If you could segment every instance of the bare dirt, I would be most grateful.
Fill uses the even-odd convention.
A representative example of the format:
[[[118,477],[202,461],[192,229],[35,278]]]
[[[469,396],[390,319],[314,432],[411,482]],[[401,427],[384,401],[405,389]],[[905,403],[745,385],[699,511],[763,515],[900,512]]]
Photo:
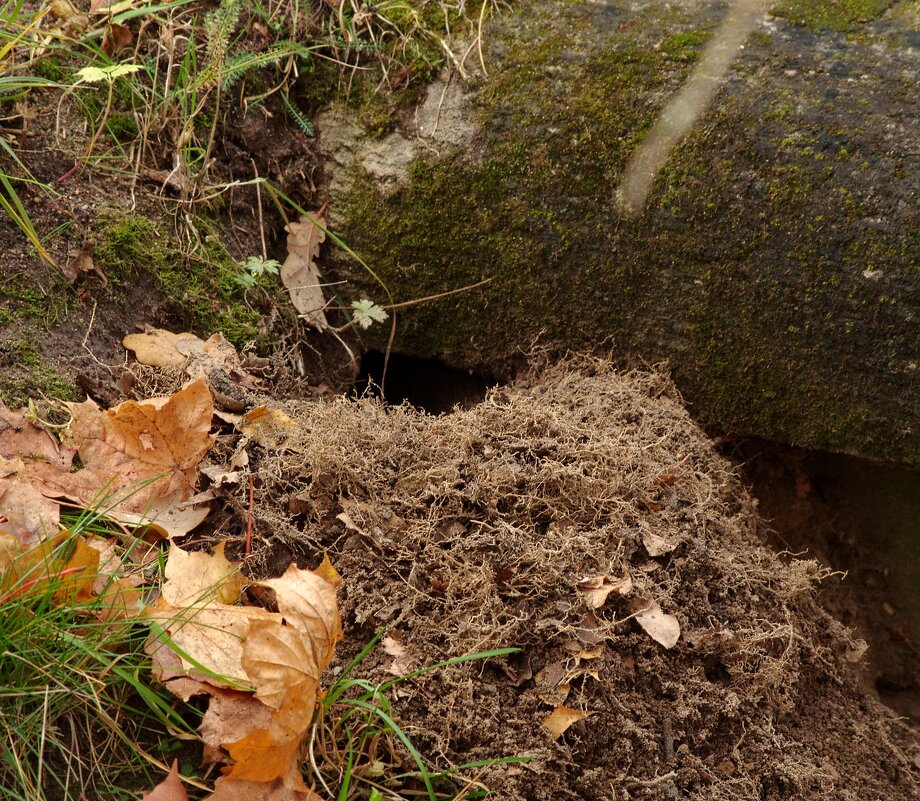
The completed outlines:
[[[734,468],[694,424],[667,378],[657,374],[618,374],[605,362],[583,361],[536,371],[513,386],[496,389],[478,406],[435,418],[412,409],[344,399],[283,404],[296,425],[262,451],[249,445],[256,490],[257,571],[281,570],[291,557],[307,565],[326,550],[345,579],[342,600],[346,635],[335,670],[348,662],[382,626],[390,639],[361,663],[360,674],[376,682],[459,655],[511,645],[519,653],[437,671],[405,682],[394,693],[394,715],[436,767],[510,756],[529,756],[527,763],[485,767],[472,774],[501,799],[703,798],[707,799],[918,798],[917,733],[880,702],[862,679],[863,643],[820,606],[815,595],[831,579],[816,561],[779,555],[765,544],[766,530]],[[636,609],[653,600],[679,621],[681,636],[674,648],[664,648],[637,624]],[[585,579],[629,579],[634,587],[622,596],[615,591],[594,609]],[[555,741],[541,724],[560,705],[585,715]],[[241,541],[243,498],[230,492],[223,520],[238,548]],[[230,434],[212,456],[221,465],[238,442]]]

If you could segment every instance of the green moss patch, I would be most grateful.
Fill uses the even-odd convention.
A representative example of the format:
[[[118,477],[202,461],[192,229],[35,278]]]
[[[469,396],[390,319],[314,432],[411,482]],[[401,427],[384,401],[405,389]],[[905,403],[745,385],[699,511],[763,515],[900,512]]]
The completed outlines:
[[[202,241],[197,250],[191,253],[186,252],[154,222],[142,216],[104,213],[97,222],[95,259],[113,283],[123,286],[144,271],[152,277],[158,290],[164,294],[178,319],[198,333],[207,335],[219,331],[238,347],[260,340],[260,314],[248,305],[244,290],[236,280],[240,273],[239,268],[219,243],[213,223],[204,218],[195,221]]]
[[[614,195],[628,158],[691,67],[688,57],[706,38],[680,18],[654,27],[655,41],[641,39],[643,25],[633,20],[606,37],[589,38],[583,8],[572,7],[548,25],[538,10],[523,10],[503,41],[502,69],[494,72],[475,111],[483,127],[475,158],[465,154],[415,162],[407,187],[384,195],[369,176],[358,176],[345,203],[345,237],[376,269],[400,302],[491,279],[489,286],[398,313],[398,348],[420,354],[434,354],[463,365],[509,373],[517,355],[535,342],[578,348],[609,347],[624,357],[638,354],[646,361],[667,359],[698,416],[724,429],[835,450],[855,451],[895,460],[920,461],[917,403],[905,373],[914,335],[903,291],[917,245],[915,228],[870,224],[903,208],[866,188],[864,164],[870,152],[891,145],[869,133],[860,97],[848,94],[823,95],[784,79],[748,77],[742,90],[727,93],[679,148],[659,177],[644,217],[634,222],[616,217]],[[898,192],[907,178],[896,158],[889,156],[876,179]]]

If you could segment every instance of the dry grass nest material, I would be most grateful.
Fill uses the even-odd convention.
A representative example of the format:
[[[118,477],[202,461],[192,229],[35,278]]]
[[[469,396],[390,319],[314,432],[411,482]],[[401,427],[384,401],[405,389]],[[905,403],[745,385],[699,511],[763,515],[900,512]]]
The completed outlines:
[[[297,422],[294,431],[279,448],[250,451],[259,480],[258,532],[301,555],[328,550],[344,578],[343,607],[347,636],[339,661],[346,662],[381,625],[388,628],[390,650],[378,649],[361,668],[378,680],[456,655],[505,645],[523,649],[514,657],[442,670],[405,684],[395,713],[420,748],[446,764],[511,755],[533,756],[528,764],[489,767],[480,778],[502,799],[616,798],[813,799],[917,798],[916,740],[857,681],[851,664],[860,646],[814,602],[821,571],[813,561],[780,557],[759,544],[757,510],[730,467],[691,419],[668,379],[657,374],[619,374],[604,362],[580,361],[551,367],[529,385],[495,389],[479,406],[441,417],[345,399],[285,406]],[[668,650],[648,636],[632,615],[635,596],[651,598],[680,623],[681,640]],[[592,609],[582,579],[630,577],[633,589]],[[540,724],[555,707],[561,705],[590,714],[555,741]]]

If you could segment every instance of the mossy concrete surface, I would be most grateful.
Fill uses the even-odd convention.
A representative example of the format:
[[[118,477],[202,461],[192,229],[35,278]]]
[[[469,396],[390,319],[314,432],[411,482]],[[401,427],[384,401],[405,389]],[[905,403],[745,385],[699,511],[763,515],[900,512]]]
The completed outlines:
[[[617,217],[613,196],[630,155],[699,57],[726,8],[709,4],[635,4],[538,0],[493,23],[487,33],[489,76],[469,95],[467,113],[479,130],[467,143],[417,157],[397,189],[353,165],[346,191],[332,197],[339,230],[403,302],[493,278],[487,287],[399,312],[397,348],[420,355],[437,355],[455,364],[510,375],[519,354],[537,342],[557,348],[606,348],[625,360],[668,361],[695,415],[723,431],[920,465],[920,134],[916,106],[920,59],[910,18],[887,3],[837,0],[785,4],[751,36],[710,109],[674,154],[654,186],[645,214],[635,222]],[[343,262],[338,269],[359,284],[366,279]]]

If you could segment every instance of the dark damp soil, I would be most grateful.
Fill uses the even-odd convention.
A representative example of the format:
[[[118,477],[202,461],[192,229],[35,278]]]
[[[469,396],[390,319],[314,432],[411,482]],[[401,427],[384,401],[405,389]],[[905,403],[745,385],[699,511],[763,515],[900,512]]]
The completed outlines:
[[[860,458],[785,448],[762,442],[748,441],[729,448],[730,457],[740,461],[743,476],[759,504],[758,510],[766,523],[769,543],[778,550],[812,555],[836,573],[822,584],[821,604],[869,645],[862,671],[863,681],[887,704],[914,723],[920,722],[920,596],[917,589],[917,544],[920,540],[918,505],[920,501],[920,472],[909,468],[877,464]]]

